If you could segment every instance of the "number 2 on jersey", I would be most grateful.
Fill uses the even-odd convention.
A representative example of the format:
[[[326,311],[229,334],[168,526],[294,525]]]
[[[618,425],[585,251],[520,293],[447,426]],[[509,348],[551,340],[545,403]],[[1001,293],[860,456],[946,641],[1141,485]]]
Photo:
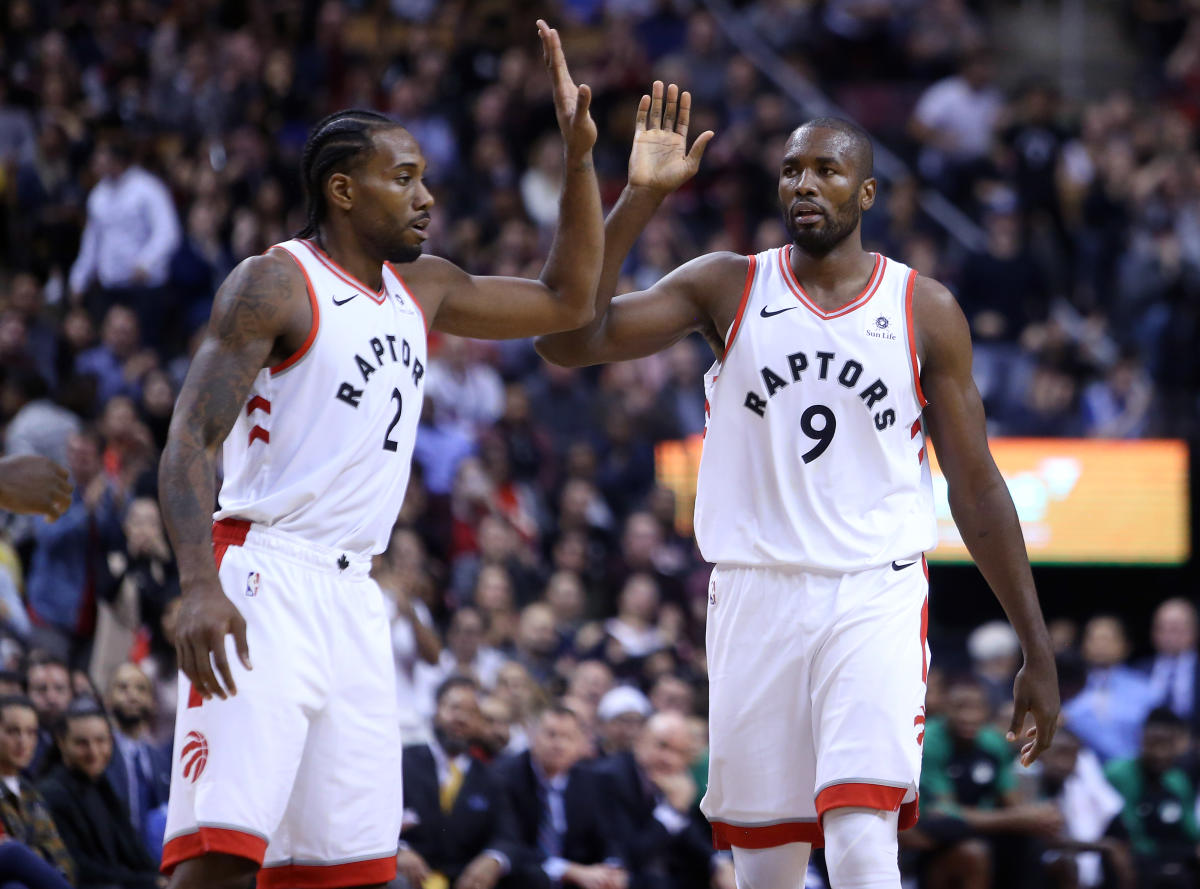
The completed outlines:
[[[825,405],[816,404],[807,408],[802,415],[800,421],[801,429],[807,437],[817,442],[812,448],[802,455],[802,459],[805,464],[810,463],[823,454],[832,441],[836,428],[836,420],[832,411]],[[819,428],[815,427],[813,423],[814,417],[823,417],[823,425]]]
[[[383,445],[384,450],[395,452],[398,450],[398,443],[390,438],[392,431],[400,419],[402,411],[403,400],[400,392],[398,388],[394,388],[391,396],[397,405],[394,417],[387,428]]]

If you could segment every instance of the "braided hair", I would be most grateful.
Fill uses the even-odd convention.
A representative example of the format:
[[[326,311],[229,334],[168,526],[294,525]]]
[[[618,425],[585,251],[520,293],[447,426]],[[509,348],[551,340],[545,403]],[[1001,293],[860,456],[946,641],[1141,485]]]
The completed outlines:
[[[316,235],[318,227],[325,219],[327,209],[324,186],[329,176],[337,172],[345,172],[372,150],[372,135],[376,130],[400,126],[395,121],[377,112],[359,109],[348,109],[333,113],[322,120],[313,128],[304,146],[301,161],[301,175],[306,201],[306,226],[296,234],[296,238],[310,238]]]

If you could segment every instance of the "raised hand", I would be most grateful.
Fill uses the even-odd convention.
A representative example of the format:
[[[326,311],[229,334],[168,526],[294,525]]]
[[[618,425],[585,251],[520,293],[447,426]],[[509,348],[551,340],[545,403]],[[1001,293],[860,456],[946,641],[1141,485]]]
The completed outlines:
[[[635,134],[629,164],[628,185],[635,188],[644,188],[663,194],[673,192],[696,174],[705,148],[714,135],[713,131],[705,131],[696,138],[690,150],[685,150],[690,119],[691,95],[686,90],[681,94],[674,83],[664,89],[663,81],[654,81],[651,95],[643,95],[639,104],[635,127]]]
[[[543,20],[538,19],[537,26],[543,49],[544,60],[552,80],[555,111],[559,127],[563,137],[569,161],[579,159],[592,149],[597,137],[597,128],[589,113],[591,90],[586,84],[575,84],[569,72],[557,30],[552,28]]]

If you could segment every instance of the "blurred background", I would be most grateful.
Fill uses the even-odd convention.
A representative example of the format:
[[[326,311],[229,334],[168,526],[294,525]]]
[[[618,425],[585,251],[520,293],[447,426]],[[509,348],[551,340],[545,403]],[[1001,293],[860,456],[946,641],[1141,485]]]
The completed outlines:
[[[303,197],[296,170],[309,126],[343,106],[373,108],[394,117],[418,138],[435,200],[428,250],[475,273],[537,276],[556,222],[561,151],[533,20],[559,26],[573,75],[594,89],[595,156],[607,205],[621,192],[637,100],[654,78],[677,82],[694,94],[692,131],[716,130],[699,174],[655,216],[623,271],[622,290],[639,289],[702,251],[746,253],[786,241],[777,206],[775,176],[787,133],[806,118],[829,114],[854,118],[875,137],[880,200],[864,219],[864,243],[945,283],[957,296],[975,336],[975,368],[996,453],[1014,494],[1062,660],[1077,755],[1092,760],[1091,781],[1113,762],[1143,768],[1142,723],[1153,711],[1173,744],[1168,783],[1181,809],[1174,821],[1129,806],[1085,840],[1069,813],[1054,821],[1043,804],[1061,799],[1065,782],[1023,769],[1016,790],[970,780],[978,733],[997,720],[1020,657],[975,567],[967,564],[943,503],[941,548],[931,559],[930,828],[906,865],[914,886],[987,885],[969,881],[1004,862],[1023,861],[1020,880],[997,872],[994,885],[1194,885],[1200,673],[1196,665],[1195,460],[1187,447],[1200,431],[1200,3],[1195,0],[9,0],[0,8],[0,411],[6,452],[49,455],[71,469],[77,502],[61,521],[6,516],[0,545],[0,658],[12,689],[32,690],[29,671],[60,660],[71,671],[72,691],[106,698],[120,664],[132,660],[153,689],[149,734],[168,743],[176,693],[172,630],[179,585],[155,500],[157,461],[176,396],[218,286],[239,261],[303,227]],[[408,737],[428,737],[441,679],[470,672],[493,705],[500,750],[523,745],[539,708],[565,697],[583,717],[593,753],[611,751],[605,730],[615,718],[677,708],[703,737],[707,569],[689,536],[704,372],[712,354],[697,338],[650,359],[581,371],[541,363],[528,341],[485,343],[435,335],[412,483],[377,577],[395,603],[396,669]],[[995,835],[975,810],[1044,806]],[[596,713],[610,689],[636,688],[631,710]],[[38,695],[44,729],[67,705]],[[1101,833],[1129,852],[1131,871],[1100,844]]]

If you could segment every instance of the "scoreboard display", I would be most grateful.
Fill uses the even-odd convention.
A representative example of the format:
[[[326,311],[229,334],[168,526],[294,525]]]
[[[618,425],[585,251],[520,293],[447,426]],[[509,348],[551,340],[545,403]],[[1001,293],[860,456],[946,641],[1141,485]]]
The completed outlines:
[[[1182,564],[1190,556],[1188,453],[1185,442],[1173,440],[1033,439],[997,438],[990,440],[991,451],[1012,495],[1032,562],[1047,564]],[[687,440],[663,442],[655,449],[658,481],[674,490],[677,497],[677,524],[681,533],[690,533],[702,440],[698,435]],[[928,559],[933,562],[969,562],[969,556],[950,514],[946,483],[931,449],[939,543]]]

